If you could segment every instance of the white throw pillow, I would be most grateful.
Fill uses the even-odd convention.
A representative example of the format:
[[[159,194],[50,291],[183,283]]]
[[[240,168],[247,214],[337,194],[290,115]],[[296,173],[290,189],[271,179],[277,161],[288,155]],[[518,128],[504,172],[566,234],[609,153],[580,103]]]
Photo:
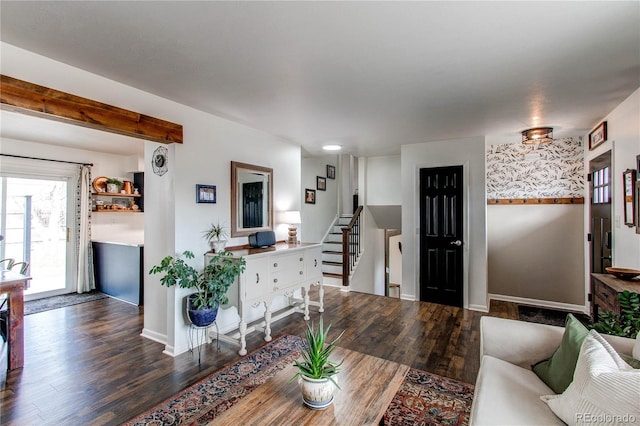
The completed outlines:
[[[563,394],[542,396],[541,398],[561,420],[570,425],[626,424],[640,422],[640,370],[635,370],[625,363],[605,339],[593,329],[582,344],[574,375],[574,379]]]

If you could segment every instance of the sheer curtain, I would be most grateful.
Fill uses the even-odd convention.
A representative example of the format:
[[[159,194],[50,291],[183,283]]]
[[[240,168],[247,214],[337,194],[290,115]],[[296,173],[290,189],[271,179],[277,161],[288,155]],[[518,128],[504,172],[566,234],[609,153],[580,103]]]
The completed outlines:
[[[95,282],[93,266],[93,257],[91,241],[91,171],[90,166],[80,166],[80,176],[78,183],[76,210],[76,224],[78,232],[77,245],[78,260],[77,267],[77,281],[76,285],[78,293],[88,292],[95,289]]]

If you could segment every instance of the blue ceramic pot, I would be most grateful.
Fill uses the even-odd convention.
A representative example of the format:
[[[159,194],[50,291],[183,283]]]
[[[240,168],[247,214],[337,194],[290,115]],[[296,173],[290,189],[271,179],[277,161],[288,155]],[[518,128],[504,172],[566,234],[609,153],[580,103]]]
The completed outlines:
[[[193,301],[196,295],[189,295],[187,301],[187,311],[189,318],[192,324],[196,326],[201,327],[209,326],[216,320],[218,311],[218,307],[213,308],[209,308],[195,309]]]

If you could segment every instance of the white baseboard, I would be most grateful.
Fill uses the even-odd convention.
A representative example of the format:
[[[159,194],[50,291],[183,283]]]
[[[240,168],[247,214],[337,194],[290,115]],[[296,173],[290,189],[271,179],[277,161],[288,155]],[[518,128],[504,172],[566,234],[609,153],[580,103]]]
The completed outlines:
[[[507,295],[489,294],[489,300],[497,300],[529,305],[533,305],[547,308],[556,309],[567,311],[581,312],[589,315],[590,310],[587,305],[579,305],[566,303],[535,299],[511,296]]]
[[[163,355],[164,354],[174,357],[176,356],[175,351],[173,346],[165,345],[165,350],[163,351]]]
[[[487,306],[483,305],[470,304],[467,309],[475,311],[484,312],[486,313],[489,312],[489,308]]]
[[[401,294],[400,297],[401,300],[412,301],[416,301],[416,299],[414,295],[406,294]]]
[[[143,337],[162,344],[166,345],[167,341],[167,336],[148,329],[143,328],[141,335]]]

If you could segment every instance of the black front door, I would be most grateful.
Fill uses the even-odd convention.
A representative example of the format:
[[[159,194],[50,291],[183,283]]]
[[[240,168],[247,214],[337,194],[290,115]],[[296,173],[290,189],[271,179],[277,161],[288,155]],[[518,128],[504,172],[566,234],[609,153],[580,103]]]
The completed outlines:
[[[612,242],[611,219],[611,201],[612,195],[611,188],[611,150],[590,161],[590,173],[589,177],[590,193],[590,209],[591,223],[590,230],[591,252],[591,272],[598,273],[605,273],[605,268],[612,265]]]
[[[420,300],[462,307],[463,303],[463,245],[462,241],[463,231],[463,191],[462,166],[453,166],[423,169],[420,172]]]

